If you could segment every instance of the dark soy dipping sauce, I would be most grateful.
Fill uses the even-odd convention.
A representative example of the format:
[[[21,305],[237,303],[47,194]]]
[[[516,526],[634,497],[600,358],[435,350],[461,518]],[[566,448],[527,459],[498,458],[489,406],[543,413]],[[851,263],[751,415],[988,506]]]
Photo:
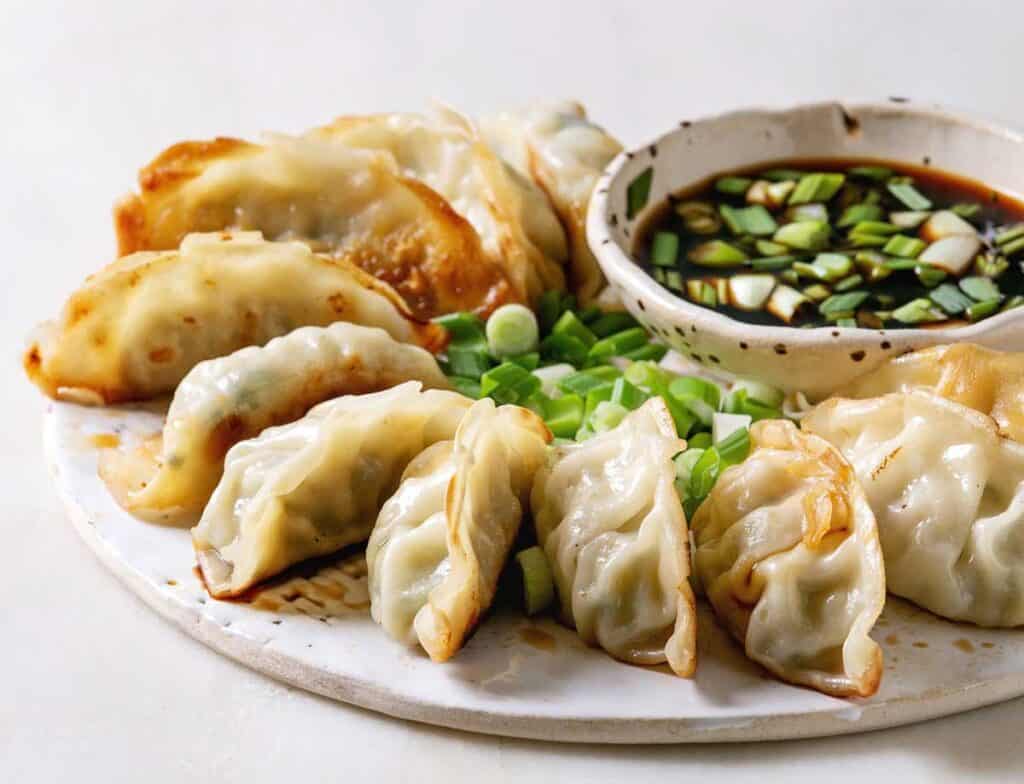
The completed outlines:
[[[806,158],[769,161],[740,169],[721,172],[676,193],[656,209],[640,228],[633,247],[633,256],[653,278],[658,274],[651,260],[653,238],[657,232],[675,232],[680,241],[675,269],[683,280],[717,278],[760,272],[748,266],[712,268],[688,261],[687,254],[700,244],[718,239],[735,244],[737,236],[724,225],[712,234],[694,234],[675,210],[678,205],[694,201],[740,208],[749,206],[745,193],[723,194],[714,185],[723,177],[758,179],[758,174],[769,170],[792,169],[805,173],[846,173],[853,167],[886,167],[897,177],[911,177],[913,188],[932,202],[930,213],[948,209],[954,205],[975,204],[979,209],[967,219],[976,228],[983,243],[981,253],[998,251],[993,242],[998,231],[1024,222],[1024,203],[1014,197],[966,177],[925,166],[874,159],[826,159]],[[885,317],[881,322],[861,312],[884,313],[910,301],[928,297],[935,286],[925,286],[912,269],[895,271],[884,279],[855,287],[871,294],[856,314],[857,326],[895,328],[934,327],[945,328],[969,323],[967,313],[945,313],[946,319],[923,323],[908,323]],[[1024,251],[1008,255],[1006,270],[994,278],[1002,297],[999,309],[974,319],[980,320],[1017,304],[1013,297],[1024,294]],[[742,322],[775,326],[788,325],[766,309],[746,310],[718,302],[713,309]],[[880,221],[886,222],[891,211],[911,211],[887,190],[887,185],[847,176],[844,186],[851,183],[879,191],[878,206],[884,211]],[[837,205],[842,191],[826,202],[833,236],[824,252],[855,252],[842,236],[848,229],[837,229],[836,223],[842,210]],[[801,308],[788,326],[854,326],[825,318],[812,303]],[[945,282],[957,286],[959,279],[978,275],[973,264],[960,277],[950,274]],[[816,252],[792,250],[804,262],[813,262]],[[770,210],[780,227],[784,222],[784,207]],[[786,284],[799,290],[816,281],[803,280]],[[901,235],[916,238],[920,228],[901,229]],[[672,290],[679,297],[692,301],[684,291]],[[750,258],[763,255],[747,248]],[[862,249],[880,251],[880,247]]]

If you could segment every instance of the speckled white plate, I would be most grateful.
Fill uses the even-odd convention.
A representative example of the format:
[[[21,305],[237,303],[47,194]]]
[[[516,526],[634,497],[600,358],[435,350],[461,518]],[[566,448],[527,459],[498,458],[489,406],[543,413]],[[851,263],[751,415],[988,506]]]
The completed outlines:
[[[892,599],[874,633],[885,653],[885,673],[879,694],[868,700],[839,700],[775,681],[746,660],[703,608],[701,614],[698,676],[690,682],[676,677],[666,669],[625,666],[581,644],[575,634],[549,620],[532,622],[507,611],[490,616],[453,662],[440,666],[392,641],[370,620],[361,557],[353,554],[276,582],[245,603],[210,600],[193,571],[193,554],[187,531],[143,523],[126,514],[112,501],[96,472],[98,449],[119,442],[126,445],[160,428],[160,414],[145,410],[83,408],[68,404],[52,404],[45,422],[46,454],[59,491],[75,527],[104,564],[153,609],[214,650],[270,676],[323,695],[397,717],[478,732],[546,740],[624,743],[710,742],[780,739],[858,732],[951,714],[1024,694],[1024,631],[989,631],[946,622]]]

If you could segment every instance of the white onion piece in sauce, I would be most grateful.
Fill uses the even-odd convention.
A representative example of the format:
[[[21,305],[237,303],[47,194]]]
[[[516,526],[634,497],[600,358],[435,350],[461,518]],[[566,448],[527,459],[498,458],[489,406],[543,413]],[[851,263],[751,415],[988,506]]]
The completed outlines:
[[[918,261],[940,268],[954,275],[960,275],[971,263],[981,248],[982,244],[976,233],[972,235],[961,234],[944,237],[930,244],[918,257]]]
[[[946,237],[962,235],[971,236],[978,235],[975,227],[955,213],[947,209],[933,214],[924,223],[920,231],[920,237],[930,244]]]

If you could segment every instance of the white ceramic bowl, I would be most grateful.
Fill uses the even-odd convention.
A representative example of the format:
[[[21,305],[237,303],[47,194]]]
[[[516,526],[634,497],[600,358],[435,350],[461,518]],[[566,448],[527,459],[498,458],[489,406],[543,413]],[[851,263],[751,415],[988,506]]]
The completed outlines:
[[[718,172],[781,159],[804,158],[874,158],[931,166],[969,177],[1014,196],[1024,193],[1024,136],[1008,129],[900,99],[879,103],[815,103],[782,110],[760,109],[736,111],[703,119],[681,121],[677,127],[643,147],[624,152],[611,163],[596,186],[588,212],[587,237],[611,285],[631,313],[675,349],[705,365],[761,379],[787,390],[802,390],[813,398],[825,397],[889,357],[929,345],[966,341],[1006,350],[1024,350],[1024,307],[970,325],[927,329],[799,328],[751,325],[688,302],[662,287],[631,259],[631,250],[639,226],[665,198]],[[647,204],[637,215],[627,219],[627,187],[649,167],[654,172]]]

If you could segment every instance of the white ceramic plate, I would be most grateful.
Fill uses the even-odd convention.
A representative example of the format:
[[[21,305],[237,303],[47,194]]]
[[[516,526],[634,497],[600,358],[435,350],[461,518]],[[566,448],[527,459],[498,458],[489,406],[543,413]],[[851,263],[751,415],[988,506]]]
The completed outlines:
[[[885,650],[885,673],[879,694],[868,700],[839,700],[778,682],[750,663],[701,608],[698,676],[692,681],[677,678],[666,669],[624,666],[581,644],[575,634],[550,620],[532,622],[510,611],[489,617],[453,662],[440,666],[392,641],[370,620],[365,581],[358,554],[330,562],[268,587],[247,603],[210,600],[192,569],[194,561],[188,531],[138,522],[115,505],[96,473],[99,448],[116,440],[125,445],[160,429],[160,413],[136,409],[95,409],[54,403],[45,417],[46,452],[50,467],[74,525],[99,558],[153,609],[211,648],[270,676],[326,696],[402,718],[478,732],[546,740],[624,743],[701,742],[781,739],[857,732],[947,715],[1024,694],[1024,632],[982,630],[942,621],[899,601],[891,600],[874,634]]]

